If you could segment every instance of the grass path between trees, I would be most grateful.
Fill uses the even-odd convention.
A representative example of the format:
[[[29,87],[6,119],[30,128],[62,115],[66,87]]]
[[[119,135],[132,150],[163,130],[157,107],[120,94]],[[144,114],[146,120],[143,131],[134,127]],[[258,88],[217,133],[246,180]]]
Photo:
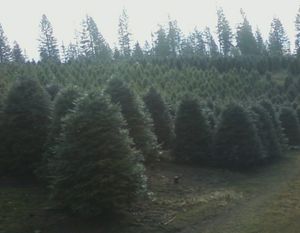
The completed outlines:
[[[67,218],[53,210],[49,210],[49,202],[47,202],[47,192],[40,188],[29,184],[22,184],[0,180],[0,233],[32,233],[36,232],[45,233],[138,233],[225,233],[298,233],[300,228],[300,151],[289,152],[285,159],[276,163],[255,170],[242,173],[217,169],[193,167],[185,165],[178,165],[167,163],[160,163],[147,171],[149,179],[150,200],[138,203],[132,210],[133,218],[127,220],[121,227],[116,224],[112,227],[104,227],[100,220],[90,221],[72,218]],[[173,176],[181,176],[179,184],[173,184]]]

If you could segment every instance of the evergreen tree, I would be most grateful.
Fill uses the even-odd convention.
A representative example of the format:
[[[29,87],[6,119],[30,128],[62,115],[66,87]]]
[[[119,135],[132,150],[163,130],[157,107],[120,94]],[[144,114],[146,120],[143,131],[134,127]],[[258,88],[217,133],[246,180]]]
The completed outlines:
[[[198,56],[205,56],[206,54],[206,50],[204,37],[202,32],[197,29],[196,28],[192,34],[191,33],[190,40],[192,44],[192,47],[194,51],[194,54]]]
[[[62,124],[63,120],[66,116],[70,112],[75,109],[76,100],[79,99],[80,95],[79,91],[77,87],[69,87],[62,90],[56,97],[54,103],[54,108],[52,116],[52,121],[47,138],[46,146],[46,150],[44,154],[43,153],[43,158],[42,165],[40,169],[38,169],[38,174],[43,178],[47,178],[50,174],[49,168],[49,164],[53,163],[55,156],[55,147],[59,141],[60,136],[62,132]]]
[[[214,57],[218,55],[219,54],[219,50],[217,45],[211,33],[209,28],[207,27],[204,32],[205,41],[207,49],[206,49],[211,57]]]
[[[175,136],[174,149],[173,153],[177,161],[196,162],[206,162],[210,160],[211,152],[211,148],[212,138],[209,126],[207,121],[204,117],[197,101],[189,98],[182,101],[180,105],[176,116],[175,125]]]
[[[53,29],[51,24],[46,15],[43,15],[41,20],[40,25],[41,34],[39,40],[40,44],[39,45],[39,49],[40,57],[42,61],[46,61],[50,60],[55,62],[59,61],[59,51],[56,38],[54,37],[53,33]]]
[[[170,149],[172,142],[173,136],[174,136],[172,120],[168,109],[164,101],[159,93],[152,87],[144,98],[144,101],[146,106],[150,113],[153,120],[154,130],[155,133],[157,137],[158,143],[161,144],[164,149]]]
[[[295,50],[298,57],[300,54],[300,9],[299,7],[295,22],[296,35],[295,46]]]
[[[226,56],[230,55],[230,53],[232,46],[232,39],[233,35],[228,21],[225,16],[224,12],[222,8],[219,8],[217,11],[218,22],[217,25],[217,32],[219,40],[220,48],[222,52],[223,55]]]
[[[168,25],[168,31],[167,38],[169,46],[170,51],[170,55],[175,58],[178,54],[179,55],[181,48],[181,31],[179,28],[176,20],[169,20]]]
[[[12,55],[12,61],[18,63],[25,63],[25,58],[21,49],[19,45],[15,40],[14,43],[14,44],[11,55]]]
[[[118,31],[119,35],[119,43],[121,55],[125,57],[130,57],[131,53],[131,34],[129,31],[129,19],[126,11],[123,9],[122,13],[119,19],[119,27]]]
[[[1,153],[1,172],[5,172],[6,174],[19,176],[33,175],[34,171],[40,163],[42,156],[50,122],[50,102],[49,97],[39,83],[34,79],[25,78],[17,81],[10,90],[4,104],[1,129],[1,144],[0,149]]]
[[[288,140],[288,144],[291,146],[298,146],[300,143],[300,133],[299,122],[297,118],[297,116],[294,110],[290,108],[286,107],[285,107],[281,109],[280,118],[280,119],[284,133],[287,136]]]
[[[79,50],[77,45],[72,43],[70,43],[66,51],[66,59],[64,60],[69,61],[76,60],[79,56]]]
[[[262,151],[261,144],[254,125],[248,113],[241,107],[237,105],[229,105],[223,113],[217,130],[215,142],[215,158],[217,163],[222,166],[225,167],[236,169],[248,168],[255,165],[260,162],[263,156]]]
[[[195,53],[193,45],[193,39],[192,34],[187,37],[188,38],[183,38],[181,44],[181,53],[180,55],[185,58],[193,56]]]
[[[277,137],[279,141],[281,148],[282,153],[286,149],[288,141],[288,140],[285,135],[282,128],[281,123],[279,119],[271,102],[267,101],[262,101],[260,104],[268,113],[271,119],[273,125],[275,129]]]
[[[60,55],[61,59],[61,62],[64,63],[68,62],[69,59],[68,58],[66,45],[65,47],[64,42],[62,42],[61,49],[61,57]]]
[[[6,63],[10,61],[11,57],[11,50],[8,41],[7,37],[5,35],[1,23],[0,25],[0,63]]]
[[[271,29],[269,35],[269,51],[272,56],[281,56],[286,54],[289,53],[289,41],[282,24],[280,20],[277,18],[273,18],[271,25]]]
[[[255,38],[257,47],[257,53],[260,55],[265,55],[267,53],[267,49],[265,44],[263,38],[259,29],[257,29],[255,34]]]
[[[152,131],[152,123],[149,117],[144,113],[143,108],[136,96],[133,92],[121,79],[114,78],[109,81],[108,86],[106,91],[111,97],[113,103],[119,104],[121,108],[121,112],[126,120],[129,133],[129,135],[132,139],[137,149],[141,151],[145,157],[146,161],[152,161],[156,158],[157,154],[157,139]]]
[[[119,49],[116,47],[115,47],[113,55],[113,59],[116,61],[120,59],[121,55]]]
[[[165,58],[170,57],[171,54],[170,53],[169,40],[168,42],[167,34],[165,30],[162,26],[159,26],[159,28],[157,32],[155,32],[155,37],[156,37],[154,41],[153,49],[156,56],[161,58]]]
[[[90,57],[88,58],[94,57],[98,58],[100,60],[109,60],[111,57],[111,51],[107,43],[100,32],[99,31],[97,26],[95,22],[92,17],[86,15],[86,19],[82,21],[82,27],[80,45],[81,54],[86,57]]]
[[[241,10],[241,13],[243,18],[243,22],[238,26],[237,31],[237,36],[236,38],[237,42],[237,46],[239,49],[242,55],[253,55],[257,54],[257,46],[255,38],[252,31],[252,28],[249,22],[246,17],[245,13]]]
[[[141,60],[143,58],[144,54],[142,48],[141,49],[140,45],[138,41],[135,45],[132,56],[135,60]]]
[[[269,160],[274,158],[278,158],[282,155],[280,143],[274,126],[272,122],[271,117],[267,111],[261,106],[253,106],[252,110],[256,116],[255,125],[258,132],[258,135],[262,144],[264,153],[265,160]]]
[[[145,180],[143,167],[136,159],[135,152],[130,145],[131,143],[126,130],[124,130],[125,124],[117,106],[111,104],[107,98],[100,94],[96,93],[91,93],[80,99],[76,105],[75,110],[68,114],[64,121],[63,132],[59,143],[56,148],[56,158],[53,164],[52,195],[54,199],[60,205],[71,212],[81,216],[96,216],[109,214],[124,211],[145,191]]]

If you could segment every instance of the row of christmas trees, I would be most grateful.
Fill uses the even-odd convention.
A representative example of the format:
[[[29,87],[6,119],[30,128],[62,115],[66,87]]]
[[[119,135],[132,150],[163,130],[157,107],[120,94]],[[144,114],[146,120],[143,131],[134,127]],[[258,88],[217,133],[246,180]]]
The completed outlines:
[[[160,160],[160,150],[170,150],[173,159],[178,162],[223,167],[233,169],[246,169],[270,162],[281,157],[287,145],[296,146],[300,144],[300,133],[298,119],[294,109],[281,107],[279,116],[274,110],[272,104],[266,101],[247,108],[232,103],[226,107],[218,119],[214,117],[207,119],[198,101],[189,97],[184,98],[179,105],[174,122],[167,106],[158,92],[152,87],[141,101],[130,88],[121,79],[115,78],[108,80],[104,89],[85,92],[78,87],[69,87],[61,90],[52,103],[44,89],[36,79],[24,78],[16,81],[9,91],[5,100],[1,116],[0,135],[0,167],[2,176],[29,177],[38,177],[49,185],[52,197],[58,205],[71,212],[86,216],[91,216],[124,210],[147,190],[145,171],[145,167]]]

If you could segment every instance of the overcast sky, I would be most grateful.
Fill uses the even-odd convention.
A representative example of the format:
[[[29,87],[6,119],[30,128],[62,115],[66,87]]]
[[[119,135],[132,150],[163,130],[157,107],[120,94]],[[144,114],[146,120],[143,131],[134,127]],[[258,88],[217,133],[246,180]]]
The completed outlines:
[[[284,26],[293,46],[295,33],[294,28],[295,15],[296,16],[300,1],[294,0],[198,0],[0,0],[0,21],[7,36],[11,42],[15,40],[18,41],[22,48],[25,48],[29,57],[38,58],[38,54],[37,49],[38,45],[39,27],[38,27],[42,14],[46,14],[53,26],[55,35],[60,43],[63,41],[67,44],[74,39],[74,30],[80,28],[80,23],[86,14],[92,16],[95,20],[102,34],[112,47],[117,41],[117,31],[118,19],[124,7],[127,10],[130,22],[130,28],[133,34],[133,39],[138,40],[143,44],[146,39],[150,40],[151,33],[157,29],[157,25],[166,23],[169,15],[172,19],[178,20],[178,24],[185,34],[193,30],[196,25],[200,30],[209,25],[214,33],[215,32],[216,22],[216,7],[223,7],[226,16],[234,30],[239,22],[241,22],[240,7],[246,12],[248,18],[254,29],[258,26],[266,39],[270,28],[271,19],[275,16],[280,18]]]

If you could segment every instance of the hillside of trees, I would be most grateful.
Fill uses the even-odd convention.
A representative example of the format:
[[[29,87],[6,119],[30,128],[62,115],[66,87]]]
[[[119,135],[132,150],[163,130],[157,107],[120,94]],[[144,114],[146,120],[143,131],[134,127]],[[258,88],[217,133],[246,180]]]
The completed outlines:
[[[137,42],[133,45],[129,28],[129,18],[125,10],[119,18],[119,46],[113,49],[103,37],[92,17],[87,16],[83,21],[75,43],[59,46],[49,19],[43,14],[40,24],[40,61],[28,59],[16,41],[11,48],[0,24],[0,173],[2,177],[26,178],[37,181],[49,189],[51,199],[65,212],[87,217],[127,212],[136,200],[148,197],[147,177],[145,171],[161,161],[205,167],[210,167],[242,171],[280,161],[288,149],[300,146],[300,10],[295,21],[297,32],[294,51],[290,51],[290,42],[279,18],[273,19],[268,40],[264,41],[259,30],[253,31],[245,13],[241,10],[242,20],[234,33],[221,7],[217,12],[217,41],[209,28],[197,29],[187,36],[182,33],[175,20],[170,20],[167,25],[161,25],[152,36],[152,41],[142,46]]]

